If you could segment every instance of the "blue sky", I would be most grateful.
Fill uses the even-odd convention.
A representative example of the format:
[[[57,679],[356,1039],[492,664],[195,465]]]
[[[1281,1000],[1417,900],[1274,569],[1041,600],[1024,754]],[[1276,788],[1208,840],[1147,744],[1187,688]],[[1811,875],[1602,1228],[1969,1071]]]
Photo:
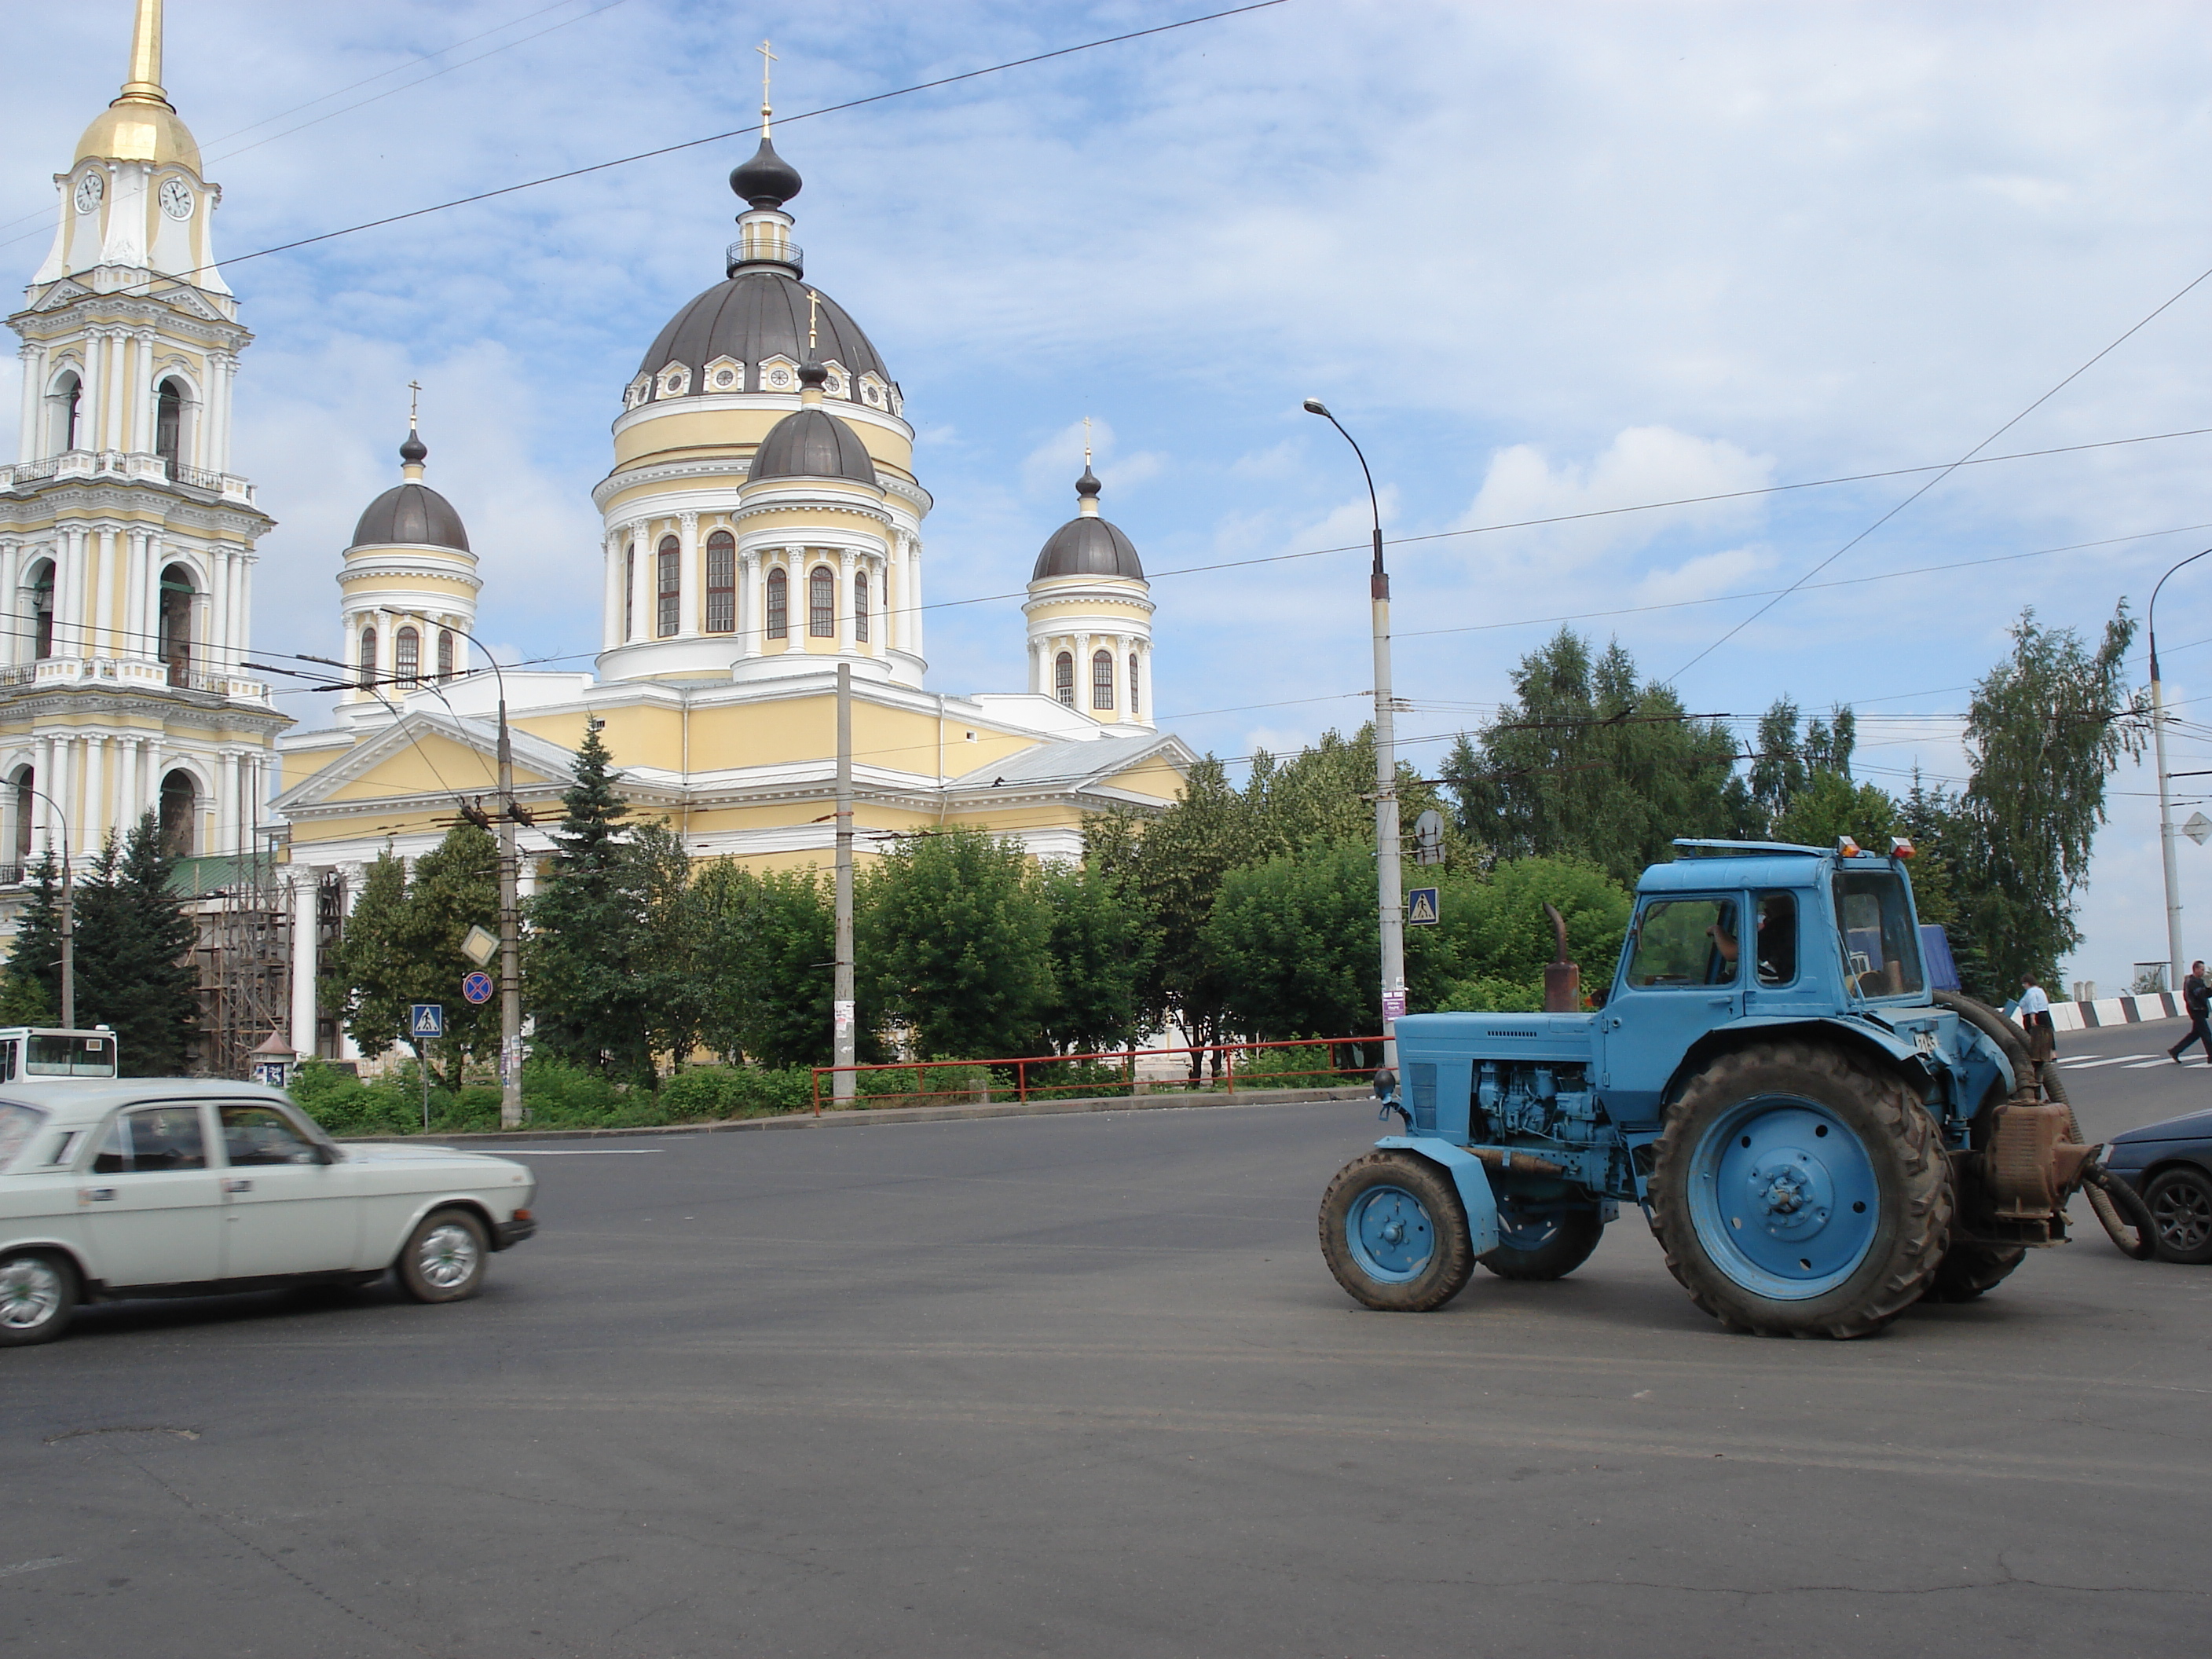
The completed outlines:
[[[1795,581],[1917,486],[1900,478],[1517,532],[1447,535],[1506,521],[1955,459],[2212,264],[2212,34],[2191,7],[1332,4],[1291,3],[779,130],[779,147],[808,181],[793,206],[810,276],[862,321],[902,385],[927,485],[932,684],[954,692],[1018,687],[1022,623],[1013,593],[1044,537],[1072,511],[1084,415],[1097,422],[1105,506],[1157,573],[1363,542],[1366,506],[1352,457],[1298,400],[1322,395],[1362,440],[1382,489],[1394,547],[1403,734],[1440,739],[1494,708],[1512,664],[1565,617],[1628,647],[1698,709],[1753,718],[1777,695],[1859,708],[1865,775],[1963,777],[1956,717],[2021,607],[2087,630],[2212,537],[2203,437],[1967,468],[1833,563],[1818,582],[2038,553],[1943,573],[1808,589],[1700,658],[1761,602],[1724,597]],[[336,558],[362,506],[394,477],[409,379],[422,380],[432,480],[461,507],[484,563],[483,633],[516,658],[589,653],[598,639],[596,483],[623,386],[665,319],[716,279],[734,205],[722,179],[751,142],[739,139],[231,268],[255,332],[238,390],[238,460],[280,526],[261,545],[255,636],[262,647],[336,653]],[[778,109],[789,113],[1206,10],[1158,3],[759,6],[641,0],[302,6],[283,0],[170,0],[167,82],[224,188],[218,246],[228,256],[528,177],[747,125],[758,101],[758,40],[775,40]],[[1158,580],[1158,706],[1195,745],[1236,756],[1357,724],[1369,678],[1361,551]],[[91,0],[16,15],[0,134],[1,252],[27,278],[51,233],[52,175],[121,76],[130,7]],[[1999,439],[1997,454],[2210,427],[2209,283]],[[2132,961],[2163,955],[2152,774],[2120,775],[2071,974],[2117,989]],[[2212,561],[2160,601],[2169,694],[2212,696]],[[2182,845],[2191,950],[2212,952],[2212,852]],[[2212,739],[2182,738],[2172,764],[2212,768]]]

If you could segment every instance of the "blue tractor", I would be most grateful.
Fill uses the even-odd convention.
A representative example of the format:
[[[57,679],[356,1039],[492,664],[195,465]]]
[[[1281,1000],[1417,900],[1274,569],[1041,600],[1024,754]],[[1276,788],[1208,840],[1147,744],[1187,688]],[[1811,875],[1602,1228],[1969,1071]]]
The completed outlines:
[[[1342,1170],[1327,1188],[1319,1218],[1322,1251],[1340,1284],[1370,1308],[1424,1312],[1449,1302],[1480,1265],[1506,1279],[1556,1279],[1586,1261],[1624,1202],[1642,1208],[1674,1275],[1698,1304],[1733,1329],[1845,1339],[1874,1334],[1918,1299],[1970,1300],[2008,1274],[2029,1249],[2066,1241],[2066,1199],[2084,1186],[2122,1247],[2145,1255],[2153,1237],[2139,1201],[2081,1140],[2053,1067],[2033,1062],[2020,1030],[1982,1003],[1931,986],[1907,872],[1910,842],[1869,855],[1846,840],[1836,848],[1680,840],[1676,860],[1645,871],[1612,987],[1585,1009],[1556,912],[1561,961],[1549,972],[1544,1014],[1448,1012],[1408,1016],[1396,1023],[1399,1073],[1378,1074],[1376,1091],[1404,1127]]]

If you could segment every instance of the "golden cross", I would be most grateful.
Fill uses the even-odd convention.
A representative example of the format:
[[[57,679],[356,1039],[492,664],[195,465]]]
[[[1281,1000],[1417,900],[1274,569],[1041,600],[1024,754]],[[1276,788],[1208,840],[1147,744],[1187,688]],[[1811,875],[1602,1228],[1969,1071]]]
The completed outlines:
[[[1090,470],[1092,459],[1091,428],[1091,418],[1086,415],[1084,418],[1084,423],[1085,434],[1085,458],[1086,471]]]
[[[419,393],[422,389],[418,381],[410,381],[408,386],[410,392],[410,431],[415,430],[418,422]]]
[[[809,289],[807,292],[809,301],[809,328],[808,348],[811,356],[815,350],[817,343],[817,325],[820,297],[816,290]]]
[[[770,49],[769,42],[765,39],[756,50],[763,55],[763,72],[762,137],[764,143],[769,137],[769,120],[771,111],[769,94],[770,64],[775,61],[780,61]]]

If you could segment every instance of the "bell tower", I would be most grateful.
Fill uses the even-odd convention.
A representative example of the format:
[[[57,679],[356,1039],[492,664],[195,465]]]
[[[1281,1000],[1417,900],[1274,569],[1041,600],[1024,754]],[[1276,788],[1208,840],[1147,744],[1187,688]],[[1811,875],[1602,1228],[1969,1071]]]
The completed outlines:
[[[162,87],[162,0],[138,0],[127,73],[116,99],[88,125],[58,186],[55,239],[9,325],[20,337],[22,380],[18,458],[0,473],[0,896],[47,847],[81,858],[152,810],[180,854],[228,854],[249,846],[267,793],[270,742],[287,720],[245,670],[255,542],[272,524],[257,507],[252,485],[231,470],[232,386],[240,354],[251,340],[215,260],[210,232],[222,191],[204,179],[198,145]]]

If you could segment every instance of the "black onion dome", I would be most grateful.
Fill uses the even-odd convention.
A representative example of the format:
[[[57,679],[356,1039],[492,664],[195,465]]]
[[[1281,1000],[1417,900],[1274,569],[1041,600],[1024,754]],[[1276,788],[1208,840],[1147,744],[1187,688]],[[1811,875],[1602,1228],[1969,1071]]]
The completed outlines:
[[[850,425],[823,408],[806,406],[782,418],[763,438],[752,460],[748,483],[772,479],[813,477],[842,478],[872,486],[878,483],[874,464],[860,438]]]
[[[351,544],[356,547],[394,544],[440,546],[465,552],[471,547],[459,514],[445,497],[425,485],[410,482],[386,490],[371,503],[358,520]]]
[[[1145,580],[1141,564],[1133,543],[1120,528],[1101,518],[1085,516],[1070,520],[1054,533],[1042,547],[1033,571],[1031,581],[1054,577],[1100,576]]]
[[[728,179],[732,191],[755,209],[775,209],[799,194],[803,185],[799,173],[778,155],[769,138],[763,136],[756,155],[733,169]]]
[[[760,367],[766,359],[779,356],[795,364],[808,358],[808,286],[787,271],[772,266],[750,266],[695,297],[660,331],[641,362],[640,373],[653,378],[647,397],[659,397],[659,371],[674,362],[691,370],[694,391],[701,389],[696,378],[708,363],[725,356],[746,364],[745,392],[760,392]],[[854,380],[872,371],[888,382],[891,378],[872,343],[849,314],[826,295],[822,295],[816,317],[816,344],[811,356],[841,364]]]
[[[410,465],[419,465],[425,461],[429,452],[416,430],[410,428],[410,434],[400,447],[398,453],[404,463]]]

